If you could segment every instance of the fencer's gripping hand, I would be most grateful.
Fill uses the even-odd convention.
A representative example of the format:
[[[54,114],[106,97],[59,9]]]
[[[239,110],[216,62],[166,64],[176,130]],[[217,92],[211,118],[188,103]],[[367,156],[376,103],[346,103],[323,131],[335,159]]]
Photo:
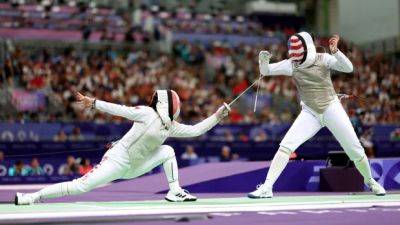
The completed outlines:
[[[231,110],[230,106],[226,103],[223,104],[223,105],[219,107],[216,113],[217,118],[220,120],[227,116],[228,116],[228,115]]]
[[[90,108],[94,107],[95,102],[95,98],[91,98],[87,96],[82,95],[80,92],[77,92],[75,98],[76,96],[76,99],[77,103],[78,103],[84,106],[84,108]]]
[[[259,65],[260,73],[264,76],[268,75],[269,69],[269,62],[272,55],[270,52],[266,51],[260,51],[259,56]]]
[[[332,54],[335,54],[338,50],[338,43],[340,39],[340,37],[339,36],[335,34],[335,35],[332,36],[329,40],[329,47]]]

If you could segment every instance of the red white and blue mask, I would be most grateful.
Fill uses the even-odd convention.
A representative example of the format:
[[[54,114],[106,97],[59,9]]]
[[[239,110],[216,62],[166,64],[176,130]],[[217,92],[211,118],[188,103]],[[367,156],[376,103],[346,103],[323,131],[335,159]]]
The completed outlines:
[[[290,59],[295,63],[297,67],[305,68],[311,65],[315,62],[316,56],[316,49],[312,38],[310,34],[306,32],[301,32],[291,36],[288,41],[288,54]]]

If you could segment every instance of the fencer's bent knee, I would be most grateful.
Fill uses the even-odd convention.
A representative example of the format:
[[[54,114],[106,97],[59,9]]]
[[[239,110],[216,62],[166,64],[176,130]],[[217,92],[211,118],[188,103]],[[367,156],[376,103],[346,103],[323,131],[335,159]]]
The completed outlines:
[[[76,195],[84,193],[89,191],[89,189],[78,180],[80,179],[73,179],[75,180],[71,181],[60,183],[61,192],[61,196],[70,195]]]
[[[166,159],[173,158],[175,157],[175,152],[173,148],[171,146],[167,145],[162,145],[162,150],[163,154]]]
[[[299,143],[297,143],[292,140],[284,138],[279,145],[279,150],[280,150],[286,153],[286,152],[290,154],[294,152],[294,150],[295,152],[297,148],[299,145]]]
[[[69,194],[73,195],[80,194],[88,192],[93,189],[95,188],[92,186],[81,177],[82,178],[74,179],[73,181],[69,182],[68,189]]]
[[[292,152],[291,150],[282,146],[279,146],[281,147],[277,150],[282,153],[290,156]]]
[[[360,153],[362,154],[356,154],[356,156],[350,157],[349,155],[350,160],[351,160],[356,163],[360,162],[365,158],[363,157],[367,157],[365,153]]]
[[[344,149],[347,154],[352,161],[357,162],[361,161],[364,157],[366,157],[365,151],[360,142],[359,141],[351,145],[343,146]]]

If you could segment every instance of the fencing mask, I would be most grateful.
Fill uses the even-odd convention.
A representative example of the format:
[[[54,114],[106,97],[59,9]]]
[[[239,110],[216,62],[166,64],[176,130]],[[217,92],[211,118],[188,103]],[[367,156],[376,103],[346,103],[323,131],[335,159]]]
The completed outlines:
[[[301,32],[291,36],[288,41],[288,48],[289,58],[300,68],[305,68],[310,66],[315,62],[316,56],[316,49],[313,40],[312,36],[309,33],[305,32]]]
[[[179,116],[180,110],[180,100],[178,95],[175,91],[171,90],[156,90],[156,91],[153,95],[150,105],[159,115],[163,123],[167,129],[169,129],[171,125],[173,120],[174,120]]]

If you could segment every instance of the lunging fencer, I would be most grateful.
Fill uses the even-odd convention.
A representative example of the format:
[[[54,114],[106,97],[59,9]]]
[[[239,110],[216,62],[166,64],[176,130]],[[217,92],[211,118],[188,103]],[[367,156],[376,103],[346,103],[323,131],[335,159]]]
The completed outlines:
[[[171,90],[157,90],[154,94],[149,106],[141,106],[131,107],[110,103],[85,96],[77,92],[77,101],[87,108],[91,107],[103,112],[116,116],[124,117],[134,122],[132,128],[117,142],[105,154],[100,163],[85,175],[72,181],[60,183],[48,186],[37,192],[33,193],[16,193],[15,200],[15,205],[23,205],[32,204],[42,199],[61,197],[60,196],[81,194],[118,179],[131,179],[142,175],[150,171],[157,166],[162,164],[169,184],[169,191],[165,197],[167,201],[177,202],[190,201],[195,201],[196,197],[190,194],[185,190],[181,188],[178,179],[178,168],[174,150],[171,146],[162,145],[168,137],[175,137],[180,138],[200,136],[212,128],[223,118],[229,113],[229,107],[223,105],[212,115],[201,122],[194,125],[186,125],[175,122],[180,113],[180,102],[178,94]]]
[[[300,32],[290,37],[288,41],[289,59],[284,60],[277,63],[269,64],[271,54],[267,51],[260,51],[259,58],[260,73],[264,76],[286,75],[292,77],[297,87],[299,97],[302,110],[282,140],[280,146],[271,163],[265,182],[247,196],[251,198],[269,198],[273,197],[273,185],[288,163],[290,155],[302,144],[313,136],[323,127],[327,127],[337,140],[363,177],[366,185],[371,188],[374,194],[379,195],[385,195],[385,189],[377,182],[372,177],[369,163],[363,148],[353,128],[349,118],[338,98],[333,86],[330,73],[330,69],[346,73],[353,72],[353,66],[349,59],[338,49],[339,35],[334,35],[329,41],[329,48],[332,54],[324,53],[317,53],[312,36],[306,32]]]

